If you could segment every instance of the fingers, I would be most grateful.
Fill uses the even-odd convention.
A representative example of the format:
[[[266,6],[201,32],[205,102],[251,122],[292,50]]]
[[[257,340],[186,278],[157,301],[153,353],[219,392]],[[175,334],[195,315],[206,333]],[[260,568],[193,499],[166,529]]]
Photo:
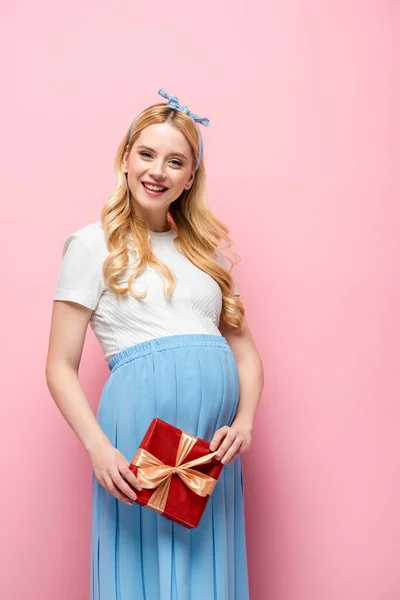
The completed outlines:
[[[231,462],[240,454],[244,451],[247,442],[244,435],[231,427],[225,426],[217,430],[210,444],[210,450],[213,451],[218,450],[216,457],[219,460],[225,465]]]
[[[232,429],[229,427],[224,439],[218,450],[218,455],[217,453],[216,458],[225,464],[224,458],[226,453],[236,441],[238,434]],[[243,441],[240,437],[241,443]]]
[[[97,478],[100,484],[115,497],[120,500],[131,506],[133,501],[137,500],[137,494],[132,489],[132,487],[141,492],[142,488],[138,480],[129,468],[129,464],[123,456],[122,459],[117,464],[117,468],[103,472],[102,476],[98,477]]]
[[[232,444],[223,457],[222,456],[221,462],[226,465],[233,461],[240,453],[244,443],[243,439],[239,437],[237,437]]]
[[[134,474],[129,468],[129,463],[127,462],[119,466],[119,471],[124,479],[134,488],[139,491],[141,491],[142,487],[139,482],[137,478]]]
[[[102,479],[99,480],[99,483],[112,495],[117,499],[131,507],[133,503],[133,498],[132,500],[121,493],[114,483],[113,479],[107,474],[104,474]],[[135,497],[136,499],[136,494]]]
[[[227,463],[228,459],[234,455],[240,447],[243,442],[243,438],[236,433],[236,432],[231,430],[226,436],[224,441],[221,445],[218,452],[217,457],[223,464]]]
[[[216,431],[212,440],[210,444],[210,449],[212,452],[216,450],[220,445],[220,444],[223,439],[227,434],[230,428],[227,426],[223,426],[223,427]]]
[[[116,471],[112,473],[112,479],[114,484],[118,489],[122,493],[133,501],[136,500],[137,496],[136,494],[122,477],[119,471]]]

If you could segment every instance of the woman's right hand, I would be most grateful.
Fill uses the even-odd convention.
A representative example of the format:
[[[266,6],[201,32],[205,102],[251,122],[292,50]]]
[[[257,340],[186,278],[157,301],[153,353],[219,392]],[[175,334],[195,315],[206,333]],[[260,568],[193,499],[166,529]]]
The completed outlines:
[[[107,441],[88,451],[93,466],[93,470],[97,480],[104,488],[116,498],[130,506],[132,506],[134,500],[138,497],[128,484],[128,482],[139,491],[142,489],[137,479],[133,473],[129,468],[129,463],[120,451]]]

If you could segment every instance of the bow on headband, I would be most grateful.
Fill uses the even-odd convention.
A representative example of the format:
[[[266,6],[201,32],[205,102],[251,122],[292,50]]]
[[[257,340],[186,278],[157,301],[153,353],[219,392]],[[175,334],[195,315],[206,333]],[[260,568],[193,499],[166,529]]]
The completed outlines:
[[[177,97],[169,94],[161,87],[158,92],[159,95],[168,100],[167,105],[171,108],[175,110],[179,110],[183,112],[187,115],[197,124],[201,124],[207,127],[211,124],[210,123],[209,119],[205,117],[201,117],[196,114],[191,112],[187,106],[181,106]],[[198,127],[199,144],[198,153],[198,159],[195,168],[197,170],[201,162],[203,151],[203,143],[201,133]],[[127,143],[129,143],[134,128],[139,117],[137,117],[132,124],[128,136]]]
[[[205,117],[201,117],[191,112],[187,106],[181,106],[177,97],[169,94],[162,88],[158,92],[159,95],[168,100],[168,104],[171,108],[182,111],[190,117],[197,123],[199,123],[207,127],[210,125],[209,119]]]

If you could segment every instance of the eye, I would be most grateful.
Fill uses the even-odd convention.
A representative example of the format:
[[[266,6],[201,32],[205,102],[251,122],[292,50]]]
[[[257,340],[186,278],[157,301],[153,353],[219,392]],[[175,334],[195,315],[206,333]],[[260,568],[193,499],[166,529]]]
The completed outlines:
[[[148,158],[150,157],[151,159],[151,154],[147,151],[140,151],[139,153],[140,155],[145,157]]]
[[[181,161],[180,161],[177,159],[172,159],[172,161],[171,161],[174,165],[179,166],[183,166]]]

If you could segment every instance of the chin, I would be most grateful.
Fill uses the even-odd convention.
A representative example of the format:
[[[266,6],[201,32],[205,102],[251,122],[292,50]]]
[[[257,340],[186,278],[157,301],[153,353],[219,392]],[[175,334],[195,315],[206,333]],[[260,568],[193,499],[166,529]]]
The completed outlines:
[[[146,199],[140,198],[138,201],[137,198],[133,196],[134,204],[139,210],[144,211],[151,213],[156,213],[165,208],[168,209],[170,203],[160,202],[159,198],[144,198]]]

